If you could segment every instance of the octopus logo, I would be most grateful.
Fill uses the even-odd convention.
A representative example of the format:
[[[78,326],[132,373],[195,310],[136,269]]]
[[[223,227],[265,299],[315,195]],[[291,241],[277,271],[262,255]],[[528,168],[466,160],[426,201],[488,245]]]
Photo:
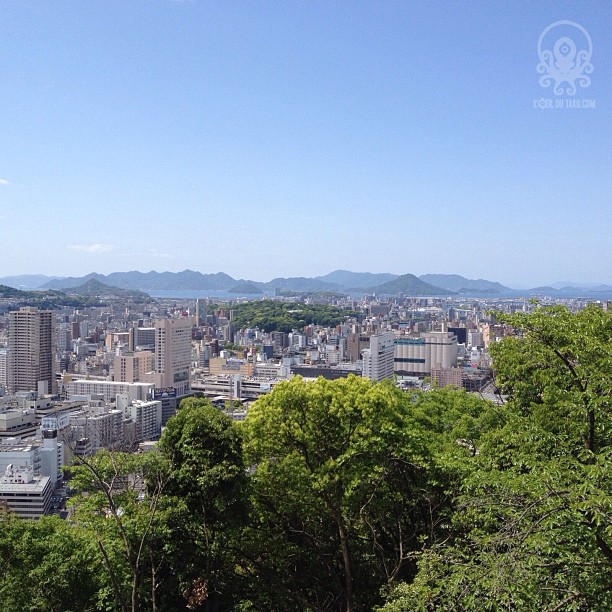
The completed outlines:
[[[547,88],[552,85],[555,96],[567,95],[574,96],[577,90],[577,85],[583,88],[589,87],[591,83],[590,74],[594,71],[591,63],[592,49],[592,43],[589,33],[579,24],[571,21],[563,20],[551,24],[543,30],[538,41],[537,50],[540,61],[537,66],[537,71],[540,75],[539,82],[540,86]]]

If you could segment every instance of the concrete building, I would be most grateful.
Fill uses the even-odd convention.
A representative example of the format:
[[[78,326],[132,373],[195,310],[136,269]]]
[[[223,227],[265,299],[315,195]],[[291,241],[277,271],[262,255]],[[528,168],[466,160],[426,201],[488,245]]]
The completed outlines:
[[[358,333],[349,333],[347,337],[347,352],[349,360],[353,362],[359,361],[361,358],[361,354],[363,350],[369,347],[370,334]]]
[[[6,389],[8,385],[8,349],[4,347],[0,347],[0,388]]]
[[[4,406],[0,406],[0,439],[7,438],[25,438],[35,435],[37,431],[36,417],[35,410],[31,409],[11,408],[7,408]]]
[[[132,351],[143,350],[147,350],[154,351],[155,347],[156,333],[156,327],[135,327],[132,331],[132,342],[130,347]]]
[[[51,512],[52,502],[53,484],[48,476],[35,477],[32,466],[17,466],[9,465],[5,469],[3,474],[0,478],[0,501],[11,511],[23,518],[37,519]]]
[[[470,347],[476,348],[480,348],[484,347],[483,333],[477,330],[469,330],[467,336],[468,334],[467,345]]]
[[[4,439],[0,441],[0,473],[4,473],[8,465],[32,467],[34,477],[46,476],[50,478],[54,488],[58,481],[63,478],[63,470],[64,460],[63,445],[57,439],[57,432],[45,431],[43,435],[43,440],[21,440],[17,438]]]
[[[154,383],[157,388],[168,388],[173,387],[176,391],[177,398],[190,393],[191,373],[191,335],[192,325],[191,318],[182,318],[180,319],[163,319],[155,321],[155,361],[154,372],[149,381]]]
[[[458,367],[449,368],[433,367],[431,371],[431,380],[432,386],[443,387],[450,386],[454,386],[461,389],[463,385],[463,369]]]
[[[456,367],[458,350],[457,345],[457,337],[451,332],[422,332],[418,338],[408,337],[400,337],[395,339],[395,350],[394,367],[396,375],[405,376],[430,376],[433,367],[447,368]]]
[[[218,357],[220,358],[211,358],[209,361],[209,373],[211,376],[235,374],[240,374],[244,376],[253,376],[255,368],[254,364],[243,359],[227,358]]]
[[[135,425],[135,442],[138,443],[158,439],[161,434],[162,420],[162,401],[142,401],[138,400],[128,403],[125,398],[117,397],[117,407],[123,411],[123,415],[131,419]]]
[[[128,353],[120,355],[115,355],[113,363],[114,379],[117,382],[127,382],[131,383],[136,382],[145,381],[148,373],[153,371],[154,367],[154,354],[150,351],[137,351],[139,352]]]
[[[11,394],[20,391],[36,391],[42,394],[55,392],[55,369],[54,365],[55,351],[55,342],[54,315],[52,311],[40,310],[33,307],[22,307],[17,311],[9,312],[8,365],[8,389]]]
[[[69,381],[66,385],[68,399],[85,398],[95,395],[99,395],[108,403],[114,401],[117,394],[128,394],[130,401],[137,400],[147,400],[152,394],[155,385],[151,382],[125,383],[121,382],[83,379],[75,379]]]
[[[69,431],[65,433],[67,444],[75,455],[76,441],[87,439],[89,452],[93,453],[102,448],[112,449],[123,448],[129,448],[132,441],[125,439],[124,424],[124,415],[122,410],[105,405],[87,405],[71,413]]]
[[[376,381],[380,381],[386,379],[392,379],[394,374],[395,338],[393,332],[388,332],[381,334],[377,334],[370,336],[370,344],[369,348],[362,351],[363,365],[362,377]]]
[[[27,467],[31,467],[33,471],[33,476],[42,476],[41,471],[42,467],[40,451],[40,444],[34,443],[28,443],[16,438],[11,438],[0,441],[0,474],[3,474],[9,465]]]
[[[232,399],[246,399],[253,400],[268,393],[277,385],[283,381],[257,378],[246,378],[239,375],[231,376],[211,376],[195,380],[192,384],[193,391],[201,391],[207,397],[216,397],[222,395]]]

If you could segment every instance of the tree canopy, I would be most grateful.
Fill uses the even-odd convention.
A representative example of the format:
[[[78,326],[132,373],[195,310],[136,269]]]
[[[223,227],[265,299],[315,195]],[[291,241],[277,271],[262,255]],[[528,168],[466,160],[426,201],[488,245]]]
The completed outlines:
[[[420,571],[413,583],[396,589],[385,607],[385,611],[454,609],[459,610],[608,610],[612,608],[612,497],[612,316],[595,306],[573,313],[562,307],[540,307],[532,314],[496,315],[499,321],[513,325],[518,333],[491,348],[499,387],[509,400],[500,410],[502,424],[484,435],[472,470],[462,482],[454,514],[452,536],[447,543],[425,550],[420,561]]]
[[[347,316],[355,316],[357,313],[339,308],[334,306],[281,302],[273,300],[260,300],[235,305],[232,323],[239,328],[253,328],[257,327],[268,333],[273,331],[290,332],[294,329],[300,330],[305,326],[311,324],[326,326],[334,326],[344,321]]]

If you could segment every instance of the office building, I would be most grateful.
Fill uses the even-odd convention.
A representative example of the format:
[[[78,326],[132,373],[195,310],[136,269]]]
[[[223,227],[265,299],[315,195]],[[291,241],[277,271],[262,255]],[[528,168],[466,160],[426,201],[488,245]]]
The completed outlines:
[[[150,351],[139,351],[137,352],[115,355],[113,364],[114,378],[115,382],[126,382],[131,383],[145,381],[147,373],[152,372],[154,368],[154,354]]]
[[[5,389],[8,385],[8,349],[4,347],[0,347],[0,387]]]
[[[0,477],[0,502],[21,518],[37,519],[51,512],[52,506],[52,496],[54,484],[48,476],[34,477],[33,466],[18,466],[8,465]]]
[[[362,351],[363,365],[363,370],[362,377],[376,381],[380,381],[386,379],[392,379],[394,374],[394,355],[395,351],[394,340],[394,335],[391,331],[381,334],[377,334],[370,336],[370,344],[369,348]]]
[[[192,327],[191,318],[184,318],[180,319],[163,319],[155,321],[155,365],[152,380],[157,388],[175,388],[177,398],[186,395],[190,392],[191,368],[191,333]]]
[[[130,400],[147,400],[153,393],[154,384],[141,382],[131,383],[99,380],[79,379],[75,379],[67,382],[66,387],[67,395],[69,400],[80,399],[86,399],[92,396],[98,396],[108,403],[114,401],[117,394],[127,394]]]

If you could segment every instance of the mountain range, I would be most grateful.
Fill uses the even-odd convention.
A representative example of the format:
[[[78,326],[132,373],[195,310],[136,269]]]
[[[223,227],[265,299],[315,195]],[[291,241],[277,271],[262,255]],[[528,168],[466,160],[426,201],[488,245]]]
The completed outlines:
[[[455,274],[425,274],[418,277],[411,274],[372,273],[337,270],[324,276],[277,278],[267,282],[261,282],[234,278],[223,272],[203,274],[197,271],[185,270],[181,272],[114,272],[107,275],[92,273],[82,277],[52,277],[41,275],[23,275],[0,278],[0,283],[17,288],[69,290],[94,281],[104,285],[132,291],[224,291],[240,295],[252,295],[281,293],[331,292],[360,294],[423,296],[460,295],[473,296],[508,297],[543,295],[562,297],[582,296],[589,297],[612,297],[612,286],[603,284],[588,286],[576,286],[560,283],[523,290],[512,289],[498,282],[482,279],[471,279]],[[101,288],[94,285],[85,290],[96,292]]]

